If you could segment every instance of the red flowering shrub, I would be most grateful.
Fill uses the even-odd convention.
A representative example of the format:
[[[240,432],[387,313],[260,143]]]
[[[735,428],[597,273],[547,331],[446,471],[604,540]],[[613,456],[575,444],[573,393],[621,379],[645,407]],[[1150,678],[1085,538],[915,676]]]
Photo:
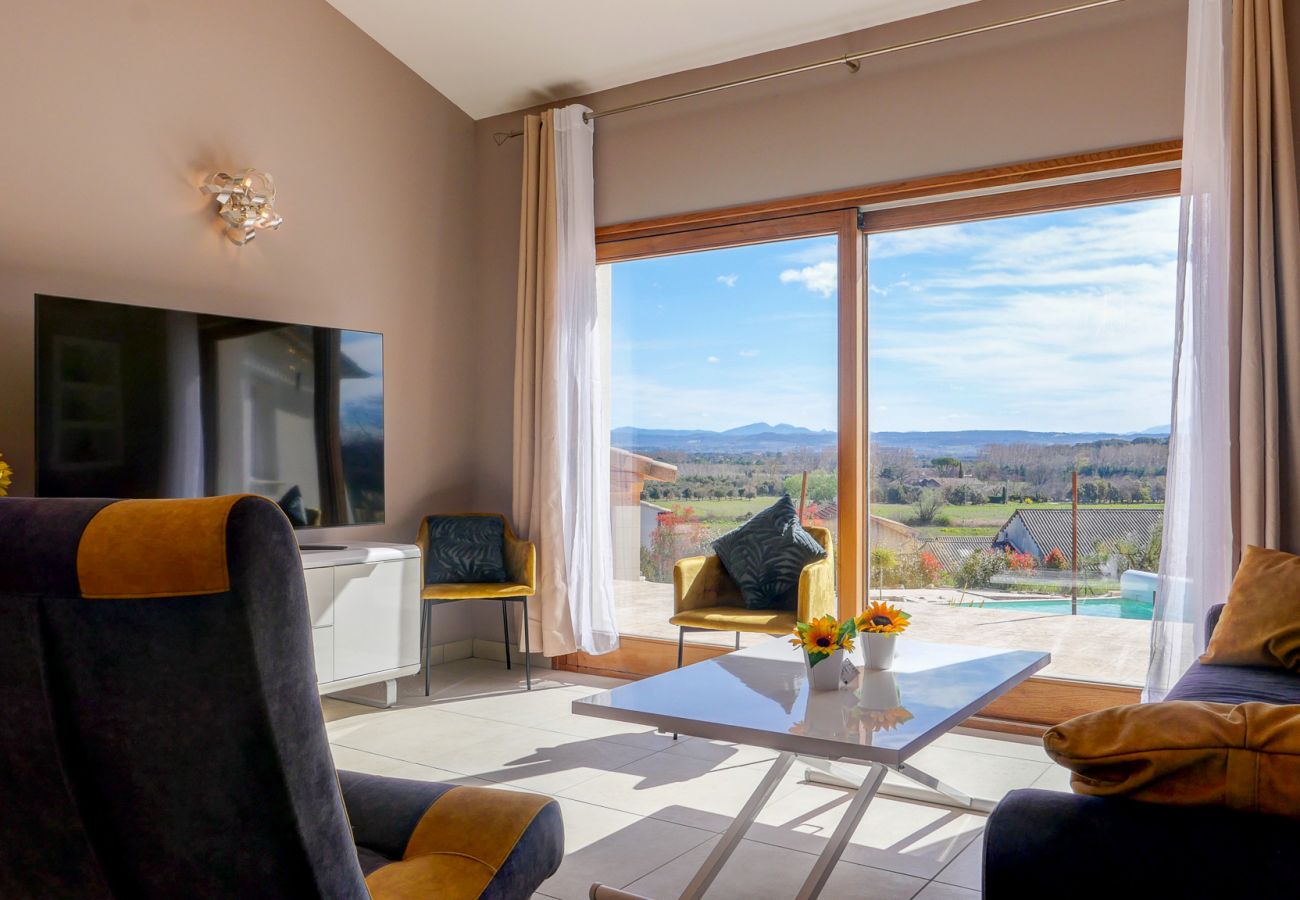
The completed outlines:
[[[1058,570],[1070,569],[1070,561],[1060,549],[1053,547],[1044,560],[1044,567],[1049,569]]]
[[[1008,549],[1006,553],[1007,559],[1008,569],[1013,572],[1024,573],[1031,573],[1036,567],[1036,562],[1032,554],[1015,551],[1014,549]]]
[[[673,568],[677,560],[687,557],[707,554],[708,531],[691,507],[674,506],[670,511],[658,514],[657,525],[651,535],[649,552],[642,555],[642,573],[650,582],[671,583]]]
[[[943,571],[942,565],[935,555],[928,551],[922,551],[919,555],[917,563],[917,572],[922,586],[930,586],[938,583]]]

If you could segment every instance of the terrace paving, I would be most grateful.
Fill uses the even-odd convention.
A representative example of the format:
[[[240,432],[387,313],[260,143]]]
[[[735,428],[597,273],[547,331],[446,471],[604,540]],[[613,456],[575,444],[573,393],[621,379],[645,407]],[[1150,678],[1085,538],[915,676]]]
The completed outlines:
[[[1079,615],[1075,616],[996,608],[996,599],[1034,600],[1034,594],[991,595],[985,606],[956,605],[960,592],[948,589],[885,590],[884,599],[901,604],[913,616],[907,635],[929,641],[1046,651],[1052,653],[1052,663],[1039,674],[1055,677],[1141,686],[1146,675],[1151,627],[1150,621]],[[672,613],[672,584],[620,581],[615,586],[619,626],[621,633],[676,641],[677,629],[667,623]],[[722,646],[734,646],[734,632],[688,634],[687,641]],[[742,646],[749,646],[768,639],[765,635],[742,635]]]

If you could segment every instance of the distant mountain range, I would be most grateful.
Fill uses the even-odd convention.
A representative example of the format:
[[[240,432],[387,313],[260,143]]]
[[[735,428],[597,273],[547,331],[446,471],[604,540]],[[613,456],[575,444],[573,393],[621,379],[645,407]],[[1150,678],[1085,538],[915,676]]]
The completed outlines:
[[[648,429],[626,426],[612,430],[611,439],[614,446],[633,452],[668,451],[708,453],[743,452],[779,452],[802,448],[819,449],[836,446],[837,432],[826,430],[814,430],[782,423],[776,425],[760,422],[722,431],[662,429]],[[1119,433],[1084,432],[1080,433],[997,430],[874,432],[871,439],[881,446],[911,449],[924,456],[946,455],[964,459],[974,458],[982,447],[989,444],[1030,444],[1039,446],[1088,443],[1104,440],[1128,440],[1165,437],[1169,432],[1169,426],[1158,426],[1141,432]]]

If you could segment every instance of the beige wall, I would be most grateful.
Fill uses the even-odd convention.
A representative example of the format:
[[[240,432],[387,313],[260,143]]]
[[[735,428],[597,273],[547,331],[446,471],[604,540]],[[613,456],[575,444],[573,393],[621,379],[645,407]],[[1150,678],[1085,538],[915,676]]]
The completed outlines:
[[[1143,0],[868,61],[857,75],[839,67],[599,120],[596,125],[596,204],[601,224],[1178,137],[1181,132],[1186,0]],[[480,419],[479,505],[509,507],[512,376],[509,345],[513,334],[520,141],[495,146],[491,133],[518,127],[520,116],[513,114],[477,122],[480,302],[484,343],[500,346],[502,365],[482,370],[480,408],[498,412]],[[609,91],[581,101],[600,109],[806,61],[941,33],[1061,5],[1058,0],[987,0],[979,3],[859,33]]]
[[[411,540],[420,512],[463,508],[472,498],[474,397],[466,373],[474,358],[472,242],[465,223],[472,217],[473,122],[322,0],[196,2],[191,0],[63,0],[7,4],[0,34],[0,334],[0,449],[17,469],[15,494],[33,490],[33,294],[39,292],[380,331],[385,334],[387,525],[317,532],[315,539]],[[226,241],[197,185],[209,170],[252,165],[275,175],[285,225],[240,249]],[[440,611],[440,640],[468,636],[468,614]]]

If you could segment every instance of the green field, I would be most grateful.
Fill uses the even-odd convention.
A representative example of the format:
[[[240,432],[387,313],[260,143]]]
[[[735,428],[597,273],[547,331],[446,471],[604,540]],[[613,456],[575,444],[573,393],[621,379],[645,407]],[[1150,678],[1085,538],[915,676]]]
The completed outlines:
[[[944,507],[940,515],[948,518],[948,525],[939,527],[942,534],[962,534],[966,529],[977,528],[983,529],[1001,527],[1018,508],[1069,509],[1071,504],[1067,502],[1049,502],[1032,504],[1020,503],[968,505],[964,506],[949,505]],[[871,512],[875,515],[905,523],[915,514],[910,504],[872,504]],[[1128,504],[1106,504],[1082,505],[1080,509],[1097,509],[1116,508],[1137,509],[1141,508],[1154,509],[1164,508],[1162,503],[1132,503]]]
[[[691,508],[694,512],[706,525],[734,527],[738,519],[747,513],[752,515],[770,506],[778,498],[768,497],[748,498],[674,500],[670,501],[653,501],[660,505],[672,508],[676,507]]]
[[[1017,503],[958,506],[950,505],[943,508],[941,515],[948,517],[948,524],[918,528],[923,537],[929,538],[937,536],[982,537],[994,535],[1017,508],[1069,509],[1069,502],[1030,504]],[[750,499],[742,498],[653,501],[665,507],[689,507],[710,528],[733,528],[745,514],[755,514],[775,502],[773,497],[759,497]],[[915,514],[910,504],[871,504],[871,514],[906,523]],[[1083,505],[1081,509],[1122,508],[1163,508],[1161,503]]]

